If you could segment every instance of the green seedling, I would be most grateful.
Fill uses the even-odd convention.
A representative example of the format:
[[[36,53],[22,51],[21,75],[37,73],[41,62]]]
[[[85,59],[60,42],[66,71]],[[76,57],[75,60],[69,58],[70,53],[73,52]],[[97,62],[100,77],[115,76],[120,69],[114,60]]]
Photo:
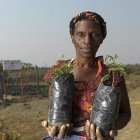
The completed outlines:
[[[57,61],[57,67],[54,69],[53,76],[54,77],[65,74],[70,74],[73,68],[73,64],[72,61],[73,60],[69,61],[66,63],[62,63],[61,61]],[[62,54],[61,56],[62,60],[64,58],[64,54]]]
[[[124,77],[127,75],[125,69],[126,69],[126,65],[118,62],[118,56],[116,53],[114,57],[109,55],[106,56],[104,60],[104,63],[108,68],[109,73],[104,76],[101,81],[103,82],[109,79],[110,77],[110,73],[112,73],[113,77],[112,87],[114,84],[114,73],[117,71],[119,71],[121,76],[125,76]]]

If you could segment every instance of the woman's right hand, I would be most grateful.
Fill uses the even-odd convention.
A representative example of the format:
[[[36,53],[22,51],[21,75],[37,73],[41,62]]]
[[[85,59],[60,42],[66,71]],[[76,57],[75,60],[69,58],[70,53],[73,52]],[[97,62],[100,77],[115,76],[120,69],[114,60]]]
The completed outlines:
[[[95,124],[89,122],[91,121],[87,120],[85,124],[85,131],[87,136],[92,140],[108,140],[110,138],[116,137],[118,135],[118,131],[116,130],[110,130],[110,133],[109,131],[108,136],[104,137],[101,132],[100,128],[96,127]]]
[[[56,136],[57,138],[61,140],[63,138],[66,136],[69,136],[71,133],[71,129],[72,125],[68,124],[65,124],[60,127],[60,128],[59,130],[57,126],[52,126],[52,127],[47,124],[49,123],[45,120],[41,122],[41,125],[45,128],[48,133],[49,136],[52,137],[52,138]]]

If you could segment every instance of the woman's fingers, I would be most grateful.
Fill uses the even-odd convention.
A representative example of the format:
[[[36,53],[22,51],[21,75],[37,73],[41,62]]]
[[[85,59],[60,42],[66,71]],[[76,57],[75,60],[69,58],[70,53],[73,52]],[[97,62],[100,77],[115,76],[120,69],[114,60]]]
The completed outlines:
[[[88,119],[85,124],[85,128],[86,134],[89,138],[90,136],[90,121]]]
[[[48,122],[45,120],[41,122],[42,127],[44,127],[48,133],[48,134],[50,137],[54,137],[56,134],[57,130],[57,126],[53,126],[53,127],[48,126]]]
[[[70,124],[66,124],[66,131],[65,129],[66,133],[65,131],[65,136],[69,136],[71,134],[72,126],[74,125]]]
[[[61,140],[65,135],[66,126],[64,125],[61,126],[58,136],[56,137]]]
[[[90,136],[91,140],[96,140],[96,128],[94,124],[91,124],[90,127]]]
[[[70,124],[66,124],[65,132],[65,136],[67,136],[69,134]]]
[[[72,124],[69,124],[63,125],[60,127],[60,131],[57,126],[49,126],[47,121],[45,120],[41,122],[42,127],[44,127],[48,133],[48,135],[51,137],[55,137],[56,135],[58,139],[62,139],[62,138],[71,134]]]
[[[116,137],[118,135],[118,131],[116,130],[111,130],[109,134],[110,134],[111,137]]]
[[[41,122],[42,127],[47,127],[48,123],[47,120],[45,120]]]
[[[54,137],[56,134],[57,130],[57,126],[49,127],[50,126],[46,127],[46,129],[48,133],[48,134],[50,137]]]
[[[104,139],[98,126],[96,129],[96,132],[97,140],[104,140]]]

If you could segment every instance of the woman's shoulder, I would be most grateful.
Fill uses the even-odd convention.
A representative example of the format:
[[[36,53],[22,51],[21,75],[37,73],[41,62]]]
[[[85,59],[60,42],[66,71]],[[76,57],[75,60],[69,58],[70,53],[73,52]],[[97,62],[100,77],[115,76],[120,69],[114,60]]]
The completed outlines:
[[[96,57],[96,59],[98,63],[98,73],[100,73],[102,75],[106,74],[108,72],[108,68],[107,67],[104,63],[104,59],[103,56],[100,56]]]
[[[102,56],[97,56],[96,59],[99,65],[100,62],[101,67],[106,67],[106,65],[104,63],[104,57]]]

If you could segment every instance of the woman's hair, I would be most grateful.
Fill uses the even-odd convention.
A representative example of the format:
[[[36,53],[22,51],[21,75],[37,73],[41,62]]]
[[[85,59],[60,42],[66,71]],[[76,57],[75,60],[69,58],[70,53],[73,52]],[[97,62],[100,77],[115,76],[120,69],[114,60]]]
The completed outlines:
[[[73,17],[71,21],[70,22],[69,29],[70,27],[70,35],[73,36],[75,28],[78,23],[83,20],[93,20],[93,21],[98,23],[100,25],[102,34],[103,36],[103,40],[106,36],[107,32],[106,27],[106,23],[102,17],[98,14],[94,12],[87,11],[85,12],[79,13],[77,16]]]

